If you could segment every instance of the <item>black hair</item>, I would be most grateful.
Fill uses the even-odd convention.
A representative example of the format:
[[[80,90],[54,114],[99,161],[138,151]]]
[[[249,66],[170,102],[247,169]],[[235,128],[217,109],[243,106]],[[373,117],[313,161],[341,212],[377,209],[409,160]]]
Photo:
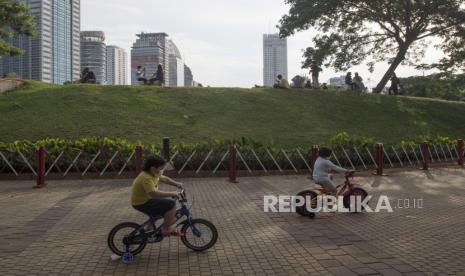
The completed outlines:
[[[330,157],[333,151],[332,150],[332,149],[324,147],[323,147],[319,149],[319,156],[323,157],[321,158],[326,158]]]
[[[150,172],[150,170],[152,167],[159,168],[163,166],[167,163],[162,157],[158,156],[149,156],[145,161],[143,168],[143,171],[148,172]]]
[[[137,69],[141,69],[143,67],[139,65],[138,67],[137,65]]]
[[[279,80],[280,78],[281,80],[282,76],[280,73],[277,77],[278,77]]]

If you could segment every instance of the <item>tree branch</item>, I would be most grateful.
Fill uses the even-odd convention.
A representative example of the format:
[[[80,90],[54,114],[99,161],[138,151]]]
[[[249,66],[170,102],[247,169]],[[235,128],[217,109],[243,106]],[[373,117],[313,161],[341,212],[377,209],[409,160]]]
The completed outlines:
[[[426,31],[430,32],[426,34],[418,37],[417,40],[420,40],[427,37],[436,35],[437,34],[441,32],[456,26],[457,25],[464,23],[465,23],[465,20],[463,20],[460,22],[453,23],[447,26],[433,30],[431,29]]]

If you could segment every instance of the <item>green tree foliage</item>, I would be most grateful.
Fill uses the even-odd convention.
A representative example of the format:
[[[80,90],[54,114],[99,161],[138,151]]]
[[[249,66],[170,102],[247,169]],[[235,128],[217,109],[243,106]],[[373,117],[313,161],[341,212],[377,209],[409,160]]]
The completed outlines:
[[[403,84],[406,95],[420,97],[439,98],[449,100],[463,100],[465,97],[465,74],[456,75],[434,74],[429,76],[418,76],[401,79],[401,83]]]
[[[0,0],[0,56],[13,56],[23,54],[22,50],[8,43],[8,41],[20,35],[33,36],[35,33],[35,27],[34,18],[30,14],[26,5],[12,0]]]
[[[445,56],[440,63],[429,65],[442,69],[454,67],[463,67],[465,63],[465,6],[463,0],[285,0],[291,7],[289,13],[281,18],[279,27],[281,36],[286,37],[292,35],[296,32],[311,29],[317,30],[319,34],[314,37],[314,46],[307,49],[304,54],[305,62],[309,64],[309,60],[332,67],[339,71],[344,71],[353,66],[361,64],[366,61],[371,71],[377,62],[387,61],[390,65],[385,74],[376,87],[375,92],[381,92],[391,76],[402,62],[409,65],[418,64],[423,55],[426,48],[427,39],[435,37],[439,42],[437,46],[444,51]]]

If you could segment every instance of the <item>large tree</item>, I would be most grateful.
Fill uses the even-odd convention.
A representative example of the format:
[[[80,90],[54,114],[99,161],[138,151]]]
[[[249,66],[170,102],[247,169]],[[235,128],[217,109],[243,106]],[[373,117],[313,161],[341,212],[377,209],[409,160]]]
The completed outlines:
[[[426,67],[436,67],[444,70],[448,70],[465,65],[465,5],[463,0],[284,0],[290,7],[289,13],[283,16],[279,26],[281,37],[287,37],[292,35],[296,32],[310,29],[317,30],[318,34],[313,39],[315,45],[306,49],[304,55],[306,59],[304,65],[314,62],[333,67],[338,71],[346,71],[351,67],[366,62],[371,71],[377,62],[388,61],[389,67],[375,89],[375,92],[381,92],[398,66],[402,63],[410,65],[419,65],[428,45],[433,42],[444,52],[445,56],[436,64],[430,64]]]
[[[30,14],[26,5],[12,0],[0,0],[0,56],[13,56],[23,54],[22,50],[8,43],[8,41],[20,35],[33,36],[35,33],[35,27],[34,18]]]

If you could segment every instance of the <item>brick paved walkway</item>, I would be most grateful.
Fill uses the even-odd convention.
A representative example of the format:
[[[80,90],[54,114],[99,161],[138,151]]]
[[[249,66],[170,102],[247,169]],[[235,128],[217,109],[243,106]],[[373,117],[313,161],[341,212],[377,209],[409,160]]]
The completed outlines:
[[[465,170],[443,169],[426,174],[419,172],[396,172],[386,178],[362,177],[356,180],[374,195],[386,194],[392,198],[423,198],[424,209],[396,209],[394,213],[368,214],[323,214],[312,220],[293,214],[271,214],[263,212],[263,195],[292,194],[310,186],[305,176],[241,178],[239,184],[229,184],[223,179],[184,179],[192,203],[194,216],[210,219],[218,228],[220,237],[215,247],[204,253],[196,253],[187,249],[175,238],[147,247],[130,266],[109,259],[111,254],[106,245],[106,236],[113,226],[124,221],[140,221],[146,219],[128,206],[130,180],[72,181],[53,181],[46,189],[32,190],[30,182],[0,182],[0,275],[92,275],[235,275],[465,275],[465,185]]]

